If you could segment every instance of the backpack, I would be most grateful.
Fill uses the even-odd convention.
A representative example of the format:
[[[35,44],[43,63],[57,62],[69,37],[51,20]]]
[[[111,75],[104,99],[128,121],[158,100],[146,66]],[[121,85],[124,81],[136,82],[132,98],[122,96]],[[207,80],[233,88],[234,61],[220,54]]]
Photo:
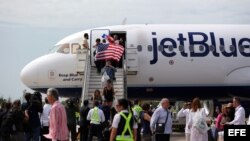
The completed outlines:
[[[194,117],[195,121],[193,126],[202,134],[203,134],[207,133],[208,129],[208,127],[206,121],[206,120],[202,114],[202,111],[204,110],[200,110],[196,112]]]

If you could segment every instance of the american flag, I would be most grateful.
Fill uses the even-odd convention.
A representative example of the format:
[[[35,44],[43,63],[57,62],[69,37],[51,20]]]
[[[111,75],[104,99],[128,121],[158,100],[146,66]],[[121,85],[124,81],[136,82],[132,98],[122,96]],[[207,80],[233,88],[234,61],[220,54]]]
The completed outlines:
[[[97,48],[99,48],[97,53],[95,57],[96,61],[101,60],[114,60],[118,61],[120,60],[122,56],[124,51],[124,47],[120,45],[117,45],[113,43],[109,43],[107,44],[99,44]]]
[[[101,43],[97,46],[97,52],[100,52],[106,50],[108,48],[109,44],[105,44]]]

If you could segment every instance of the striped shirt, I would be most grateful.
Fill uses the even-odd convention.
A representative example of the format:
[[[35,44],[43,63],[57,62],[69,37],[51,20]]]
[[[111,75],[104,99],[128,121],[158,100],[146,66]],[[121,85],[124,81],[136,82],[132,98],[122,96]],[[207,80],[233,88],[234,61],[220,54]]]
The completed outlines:
[[[60,102],[56,101],[52,106],[51,108],[49,120],[50,120],[49,134],[44,136],[53,140],[51,141],[58,140],[62,140],[60,141],[68,140],[68,136],[69,134],[67,125],[67,121],[66,112],[64,107]]]

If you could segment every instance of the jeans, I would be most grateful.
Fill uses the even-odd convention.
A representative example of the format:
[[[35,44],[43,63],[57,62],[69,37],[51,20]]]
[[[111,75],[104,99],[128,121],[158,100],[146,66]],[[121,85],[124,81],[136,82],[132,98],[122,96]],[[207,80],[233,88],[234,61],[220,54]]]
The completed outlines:
[[[36,127],[33,127],[31,130],[31,132],[26,132],[25,135],[25,141],[39,141],[40,133],[40,126]]]

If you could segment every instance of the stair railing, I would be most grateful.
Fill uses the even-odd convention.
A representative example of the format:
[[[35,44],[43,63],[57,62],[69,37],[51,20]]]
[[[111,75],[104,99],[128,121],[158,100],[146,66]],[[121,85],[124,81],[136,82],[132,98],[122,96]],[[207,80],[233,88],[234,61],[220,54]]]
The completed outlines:
[[[85,66],[84,77],[83,83],[82,94],[82,100],[81,98],[82,102],[82,106],[84,101],[85,100],[89,100],[87,99],[88,97],[88,88],[89,84],[88,86],[89,82],[90,67],[90,57],[87,51]]]

